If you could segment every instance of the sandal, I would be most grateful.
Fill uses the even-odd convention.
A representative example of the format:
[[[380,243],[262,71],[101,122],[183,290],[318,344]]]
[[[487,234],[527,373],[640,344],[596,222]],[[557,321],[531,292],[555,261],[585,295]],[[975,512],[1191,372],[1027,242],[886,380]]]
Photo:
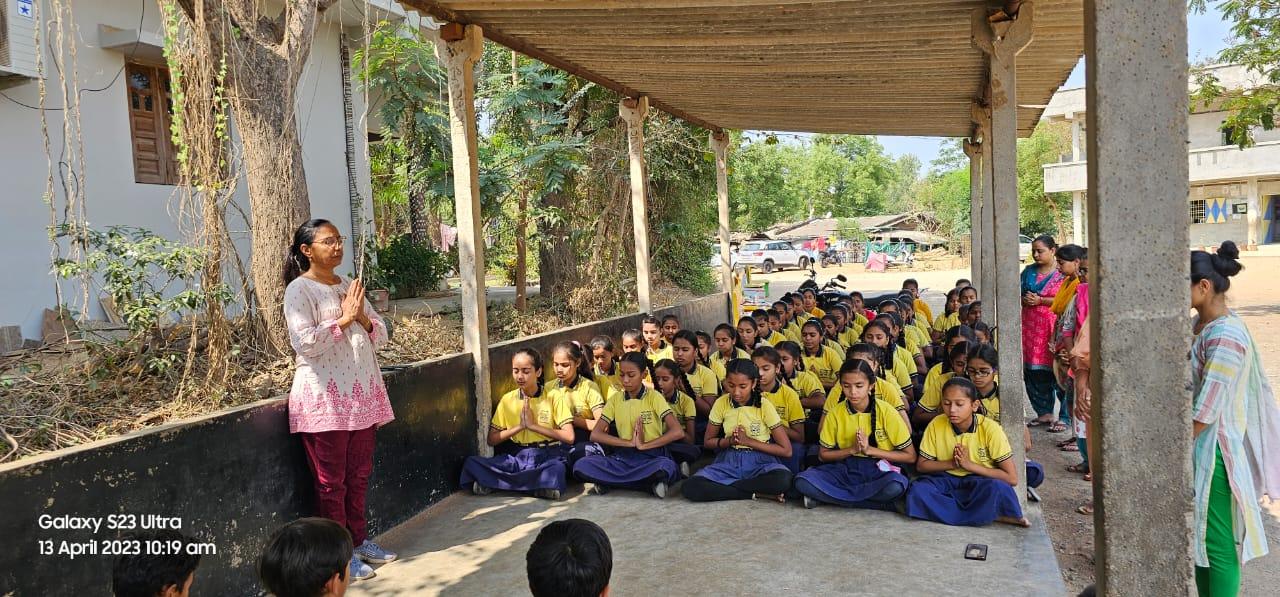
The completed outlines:
[[[1066,468],[1067,471],[1073,473],[1083,473],[1088,474],[1090,471],[1089,466],[1082,462],[1072,465],[1068,465]]]
[[[1076,445],[1076,438],[1073,437],[1056,443],[1055,445],[1060,448],[1063,448],[1069,445]]]
[[[1082,479],[1087,482],[1091,482],[1092,480],[1092,475],[1091,473],[1087,473],[1083,475]]]
[[[1048,425],[1046,431],[1050,433],[1058,433],[1067,431],[1068,426],[1059,421],[1054,421]]]
[[[1049,422],[1038,419],[1034,419],[1025,425],[1030,428],[1038,427],[1049,424]]]
[[[1064,452],[1079,452],[1079,448],[1073,441],[1073,443],[1062,445],[1060,446],[1060,450]]]
[[[1078,507],[1076,510],[1077,513],[1085,515],[1092,515],[1094,512],[1092,504],[1086,504]]]

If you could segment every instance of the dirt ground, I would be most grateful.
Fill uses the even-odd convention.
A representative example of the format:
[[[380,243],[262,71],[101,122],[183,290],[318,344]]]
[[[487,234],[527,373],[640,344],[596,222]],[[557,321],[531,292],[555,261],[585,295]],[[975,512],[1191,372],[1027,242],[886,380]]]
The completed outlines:
[[[1078,454],[1063,452],[1055,447],[1055,440],[1067,438],[1067,434],[1048,434],[1040,429],[1033,429],[1031,457],[1045,465],[1046,479],[1038,491],[1043,500],[1043,510],[1061,570],[1070,595],[1074,595],[1094,581],[1093,558],[1094,526],[1092,517],[1077,513],[1075,509],[1091,499],[1091,488],[1081,475],[1067,472],[1065,467],[1080,461]],[[1242,259],[1245,269],[1234,281],[1228,296],[1229,304],[1244,318],[1261,353],[1266,371],[1273,388],[1280,388],[1280,275],[1280,254],[1273,256],[1246,256]],[[970,277],[968,269],[894,268],[884,273],[868,273],[858,264],[816,270],[819,284],[841,272],[847,276],[849,289],[876,291],[898,289],[905,278],[917,278],[928,303],[939,313],[943,292],[953,286],[956,279]],[[1280,501],[1263,505],[1271,554],[1247,564],[1244,571],[1242,596],[1273,594],[1280,581]],[[764,276],[754,275],[753,280],[771,280],[771,295],[778,295],[793,288],[809,276],[807,271],[788,270]]]

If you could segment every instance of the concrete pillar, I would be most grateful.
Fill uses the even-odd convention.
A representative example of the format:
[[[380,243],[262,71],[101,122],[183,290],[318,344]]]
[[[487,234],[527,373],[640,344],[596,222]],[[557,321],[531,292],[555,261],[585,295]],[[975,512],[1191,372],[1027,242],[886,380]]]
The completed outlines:
[[[454,183],[455,208],[458,228],[459,270],[461,281],[460,303],[463,322],[464,351],[472,355],[475,378],[478,450],[483,456],[493,453],[486,440],[491,417],[492,399],[489,378],[489,348],[485,286],[485,261],[478,176],[474,65],[481,58],[483,50],[483,33],[479,26],[449,23],[434,32],[435,54],[448,76],[449,111]]]
[[[990,23],[985,7],[973,10],[973,39],[975,44],[987,54],[990,74],[989,88],[990,128],[983,145],[991,145],[991,208],[993,224],[992,238],[995,251],[992,278],[996,289],[995,306],[998,337],[1002,423],[1013,450],[1013,460],[1020,465],[1025,461],[1025,446],[1023,441],[1025,392],[1022,363],[1018,197],[1016,145],[1017,135],[1017,103],[1015,95],[1015,63],[1017,53],[1030,42],[1032,34],[1033,4],[1028,2],[1006,20]],[[1026,484],[1025,471],[1020,467],[1018,494],[1024,505]]]
[[[971,227],[970,237],[971,243],[970,258],[971,280],[981,294],[982,290],[980,282],[982,278],[982,273],[980,255],[984,240],[982,236],[983,200],[983,166],[981,161],[982,151],[981,142],[973,139],[981,139],[977,133],[970,139],[963,142],[963,151],[969,159],[970,183],[970,213]]]
[[[1247,212],[1246,216],[1247,224],[1247,244],[1250,250],[1255,249],[1258,244],[1259,232],[1258,226],[1260,206],[1260,195],[1259,182],[1257,178],[1250,178],[1245,183],[1247,202]]]
[[[729,139],[727,133],[720,131],[710,133],[710,144],[714,152],[716,168],[716,182],[718,213],[718,233],[720,245],[721,265],[721,287],[723,292],[731,292],[733,275],[730,246],[730,215],[728,193],[727,168],[727,148]]]
[[[1088,229],[1091,261],[1092,418],[1098,453],[1090,455],[1095,499],[1095,567],[1099,595],[1189,595],[1192,585],[1190,518],[1192,514],[1191,422],[1188,368],[1189,326],[1188,194],[1187,25],[1186,3],[1148,0],[1113,2],[1087,0],[1084,4],[1087,92]],[[1153,397],[1158,399],[1161,416],[1150,416]],[[1160,234],[1140,234],[1145,230],[1158,230]]]
[[[1084,152],[1081,141],[1082,133],[1081,128],[1082,124],[1079,118],[1081,114],[1075,113],[1071,115],[1072,152],[1072,162],[1081,162]]]
[[[996,300],[998,289],[995,282],[996,267],[995,263],[994,214],[991,190],[993,156],[990,138],[991,113],[989,108],[975,103],[971,109],[971,115],[977,136],[981,139],[980,148],[980,185],[981,189],[979,212],[980,231],[979,238],[981,244],[977,251],[979,262],[978,272],[974,274],[973,284],[978,288],[980,297],[993,319],[997,309]]]
[[[624,98],[619,105],[619,113],[627,125],[628,152],[630,167],[630,181],[632,201],[633,228],[636,266],[636,279],[638,306],[640,313],[652,313],[650,263],[648,245],[648,235],[646,204],[646,171],[644,163],[644,145],[643,122],[648,110],[648,98],[643,96],[639,98]]]
[[[1074,191],[1072,194],[1073,243],[1083,245],[1085,242],[1083,231],[1083,191]]]

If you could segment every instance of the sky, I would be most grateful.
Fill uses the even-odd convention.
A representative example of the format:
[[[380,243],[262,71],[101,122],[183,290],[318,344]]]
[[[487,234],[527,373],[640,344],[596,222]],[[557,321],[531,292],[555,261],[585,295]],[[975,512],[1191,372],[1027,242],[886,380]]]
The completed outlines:
[[[1216,7],[1216,2],[1210,2],[1210,8],[1203,14],[1188,14],[1188,55],[1192,63],[1204,60],[1210,62],[1225,45],[1230,34],[1228,24],[1221,20],[1221,14]],[[916,137],[878,136],[879,140],[888,153],[896,157],[906,154],[915,154],[922,164],[922,174],[927,170],[931,161],[936,158],[943,139],[935,137]],[[1083,57],[1066,82],[1064,87],[1082,87],[1085,83]]]

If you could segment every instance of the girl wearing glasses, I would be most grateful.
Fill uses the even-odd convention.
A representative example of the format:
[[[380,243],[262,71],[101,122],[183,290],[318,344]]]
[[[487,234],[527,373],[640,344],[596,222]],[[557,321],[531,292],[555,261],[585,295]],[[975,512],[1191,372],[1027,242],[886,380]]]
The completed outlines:
[[[290,432],[300,435],[315,483],[317,515],[341,523],[350,533],[356,547],[349,565],[351,578],[364,579],[375,575],[368,563],[392,562],[398,556],[367,540],[365,496],[373,463],[375,429],[395,418],[374,352],[388,340],[385,324],[365,300],[362,280],[350,280],[334,272],[343,260],[343,237],[329,220],[315,219],[304,222],[294,233],[285,267],[286,288],[283,307],[291,346],[296,354],[296,367],[288,403]]]
[[[979,344],[970,349],[965,370],[967,378],[972,381],[978,393],[979,412],[993,421],[999,423],[1001,410],[998,383],[998,353],[990,344]],[[1027,485],[1032,488],[1038,487],[1044,480],[1043,467],[1037,462],[1027,459],[1026,464]],[[1030,451],[1032,444],[1030,433],[1024,428],[1023,434],[1026,450]]]

